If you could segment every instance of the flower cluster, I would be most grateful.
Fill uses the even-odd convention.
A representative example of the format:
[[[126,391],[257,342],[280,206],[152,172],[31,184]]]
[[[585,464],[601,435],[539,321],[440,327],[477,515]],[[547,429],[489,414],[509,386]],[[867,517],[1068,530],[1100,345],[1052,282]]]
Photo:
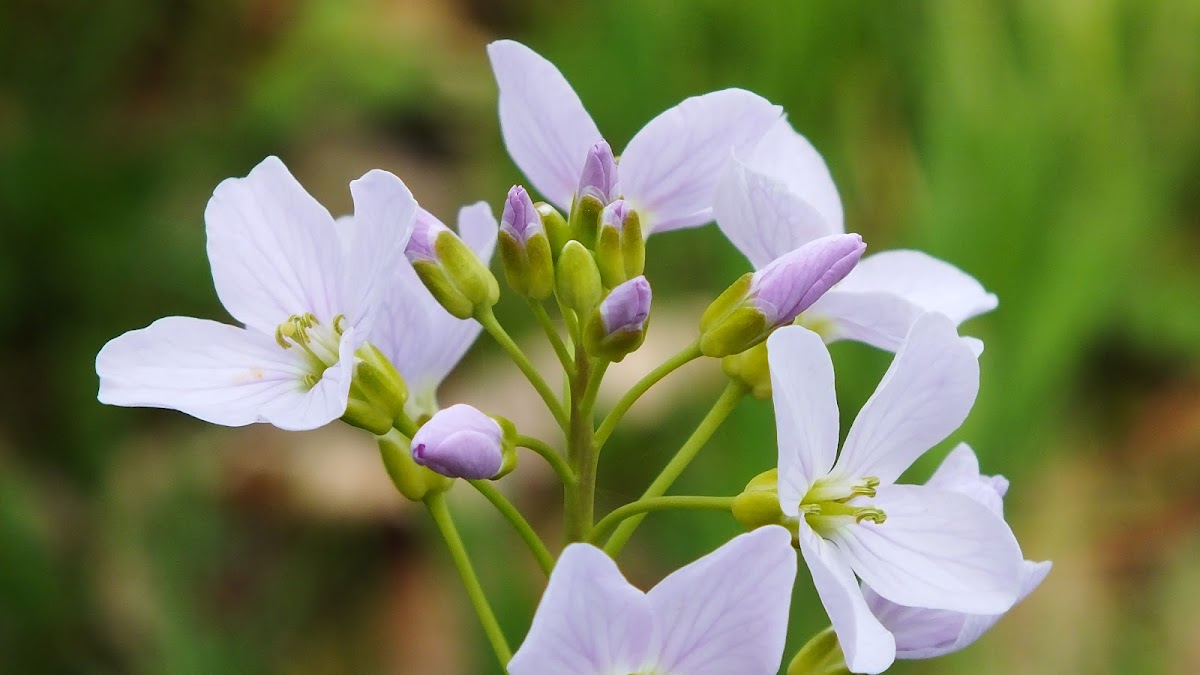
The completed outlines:
[[[239,325],[172,316],[109,341],[96,358],[102,403],[170,408],[228,427],[264,422],[290,430],[314,429],[338,419],[375,435],[387,473],[404,497],[424,503],[444,537],[496,655],[512,674],[601,673],[775,673],[783,660],[791,595],[799,560],[803,560],[833,625],[793,656],[788,673],[883,672],[898,658],[930,658],[970,645],[1047,575],[1051,563],[1027,561],[1003,515],[1004,478],[982,475],[974,451],[960,444],[923,486],[896,482],[913,462],[955,432],[970,412],[979,386],[981,341],[958,335],[961,322],[997,307],[997,298],[959,268],[914,250],[865,255],[862,237],[845,231],[841,201],[824,160],[776,106],[745,90],[729,89],[689,98],[651,120],[617,156],[558,69],[525,46],[505,39],[487,48],[499,88],[499,120],[506,147],[536,193],[515,185],[503,200],[499,222],[483,201],[460,210],[455,231],[420,206],[399,178],[378,169],[351,183],[355,214],[335,220],[274,157],[217,187],[204,215],[216,294]],[[647,236],[714,222],[755,268],[731,284],[702,314],[695,340],[645,376],[595,425],[596,393],[608,365],[639,349],[648,331],[654,293],[644,271]],[[730,382],[695,432],[639,498],[596,520],[597,463],[615,427],[645,391],[683,364],[701,358],[718,359]],[[550,579],[529,631],[514,655],[492,612],[443,497],[461,479],[482,493],[515,528]],[[440,408],[436,390],[482,331],[488,332],[520,368],[561,427],[562,444],[522,435],[511,422],[463,404]],[[747,395],[774,400],[779,461],[734,496],[665,495],[730,411]],[[646,513],[675,507],[727,512],[750,530],[642,592],[626,581],[613,561]],[[531,449],[551,464],[563,484],[565,545],[557,556],[492,482],[517,467],[517,448]],[[833,363],[826,345],[837,340],[859,341],[896,354],[875,393],[860,410],[841,445]],[[502,291],[489,263],[497,247],[508,289],[525,300],[559,358],[567,385],[562,396],[549,386],[492,313]]]

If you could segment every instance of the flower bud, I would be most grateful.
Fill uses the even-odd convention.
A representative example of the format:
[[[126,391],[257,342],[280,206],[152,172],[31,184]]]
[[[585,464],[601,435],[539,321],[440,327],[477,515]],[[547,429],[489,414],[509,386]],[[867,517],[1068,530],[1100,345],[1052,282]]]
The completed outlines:
[[[501,422],[468,405],[458,404],[438,412],[416,431],[412,439],[411,448],[413,461],[444,476],[469,479],[492,479],[510,471],[515,464],[514,433],[506,433],[505,426],[511,428],[511,424]]]
[[[405,254],[419,277],[431,293],[450,314],[461,319],[471,318],[479,308],[493,306],[499,299],[498,283],[487,266],[457,235],[424,209],[419,209],[412,234],[406,247]]]
[[[610,146],[604,141],[600,141],[589,150],[575,197],[570,217],[570,225],[571,237],[581,242],[588,248],[595,247],[602,209],[617,197],[618,192],[617,179],[617,165]]]
[[[834,629],[829,627],[816,635],[802,647],[790,663],[787,670],[787,675],[850,675],[850,671],[846,665],[844,655]]]
[[[560,254],[556,268],[557,293],[560,300],[569,308],[575,311],[580,318],[587,317],[600,299],[602,288],[599,272],[591,253],[580,242],[573,240],[567,243]]]
[[[346,423],[378,435],[386,434],[404,414],[408,395],[406,384],[397,369],[379,349],[370,343],[365,343],[356,353],[356,362],[349,395],[347,409],[342,418]]]
[[[645,240],[641,229],[639,215],[623,200],[617,200],[605,207],[601,215],[599,232],[596,245],[596,258],[602,281],[606,288],[613,288],[629,279],[641,275],[644,270],[645,252]]]
[[[645,338],[652,296],[651,288],[644,276],[638,276],[617,286],[609,294],[592,313],[583,336],[584,349],[590,354],[610,361],[619,362],[627,355],[640,347]]]
[[[776,328],[791,322],[852,270],[866,248],[858,234],[837,234],[813,240],[775,260],[756,272],[745,275],[732,285],[707,308],[701,319],[701,350],[707,357],[722,357],[739,353],[761,342]]]
[[[448,490],[453,485],[453,480],[418,464],[414,461],[408,440],[396,430],[392,430],[377,439],[382,459],[390,479],[401,494],[412,501],[420,501],[431,494]]]
[[[551,205],[545,202],[536,202],[535,207],[541,219],[542,224],[550,242],[552,257],[556,261],[563,248],[570,239],[570,228],[565,218]]]
[[[506,278],[510,287],[520,295],[537,300],[546,300],[554,289],[554,267],[549,240],[541,218],[525,189],[519,185],[510,189],[503,209],[498,240]]]
[[[749,530],[768,525],[787,525],[788,521],[781,508],[778,495],[778,469],[771,469],[752,478],[742,493],[735,497],[731,510],[734,517]],[[797,527],[794,523],[788,528],[795,532]]]

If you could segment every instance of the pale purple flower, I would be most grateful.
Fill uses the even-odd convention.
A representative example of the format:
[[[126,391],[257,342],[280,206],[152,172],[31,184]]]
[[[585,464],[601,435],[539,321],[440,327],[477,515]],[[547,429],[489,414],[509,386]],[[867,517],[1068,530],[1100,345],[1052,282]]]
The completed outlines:
[[[618,181],[618,168],[611,148],[606,141],[601,140],[592,146],[589,150],[585,160],[582,173],[576,194],[578,199],[588,196],[592,196],[599,200],[603,205],[607,205],[617,198],[619,194]]]
[[[498,422],[472,406],[460,403],[439,411],[417,430],[411,441],[411,451],[415,462],[440,474],[454,478],[477,479],[487,479],[496,476],[503,464],[503,432]]]
[[[96,357],[100,401],[111,405],[172,408],[213,423],[234,427],[264,421],[285,429],[313,429],[341,417],[346,409],[357,347],[373,337],[382,310],[381,281],[404,258],[402,253],[413,225],[416,203],[402,181],[378,169],[349,184],[356,210],[353,224],[336,224],[330,214],[304,190],[278,158],[268,157],[245,177],[225,180],[216,188],[205,213],[209,257],[217,293],[228,312],[245,327],[186,317],[168,317],[109,341]]]
[[[606,335],[612,335],[618,332],[635,332],[643,330],[650,311],[652,296],[651,287],[644,276],[639,276],[625,282],[614,288],[600,304],[599,309]]]
[[[624,232],[629,217],[633,210],[627,201],[619,199],[608,204],[601,213],[601,228],[614,228],[619,234]]]
[[[779,526],[767,526],[736,537],[715,551],[672,573],[646,594],[624,579],[614,562],[598,548],[585,544],[572,544],[564,550],[553,571],[525,640],[507,666],[511,675],[601,675],[637,673],[669,673],[676,675],[765,675],[777,673],[782,657],[797,560],[787,531]]]
[[[834,234],[808,242],[769,263],[753,275],[749,291],[753,304],[765,315],[768,326],[778,326],[792,321],[815,302],[833,286],[847,276],[858,262],[866,248],[858,234]]]
[[[371,340],[392,362],[404,378],[410,392],[405,411],[414,419],[437,412],[436,391],[477,338],[482,328],[474,319],[459,319],[451,315],[432,295],[421,281],[412,267],[402,258],[393,264],[382,293],[384,306],[383,317],[375,327]],[[479,202],[459,210],[457,223],[458,234],[486,265],[493,255],[498,229],[492,210],[485,202]],[[447,228],[431,214],[418,208],[418,221],[424,223],[427,230],[439,232]]]
[[[879,673],[891,665],[896,655],[896,639],[870,611],[855,575],[887,600],[901,605],[975,614],[1001,614],[1012,606],[1019,593],[1022,558],[1018,543],[1002,517],[961,492],[928,486],[894,484],[897,478],[920,456],[955,430],[968,414],[978,390],[979,364],[966,338],[960,338],[951,319],[929,312],[917,319],[876,391],[859,412],[838,454],[838,415],[832,364],[827,349],[819,335],[800,326],[780,328],[767,341],[778,432],[779,463],[778,494],[782,512],[797,523],[800,548],[852,672]]]
[[[900,605],[884,598],[864,584],[862,588],[868,607],[884,627],[894,635],[896,643],[896,657],[902,659],[921,659],[937,657],[958,651],[972,644],[998,621],[1004,614],[973,614]],[[985,476],[980,473],[978,460],[969,445],[959,444],[947,457],[926,484],[927,487],[961,493],[980,503],[998,516],[1004,515],[1002,501],[1009,484],[1002,476]],[[1052,563],[1024,560],[1020,570],[1020,585],[1017,601],[1021,601],[1037,588],[1051,570]]]
[[[829,172],[820,155],[805,138],[793,130],[786,120],[778,121],[751,152],[730,161],[716,187],[713,212],[722,231],[757,269],[782,255],[811,240],[844,231],[841,202]],[[997,297],[987,292],[975,279],[950,264],[917,251],[895,249],[865,257],[847,277],[806,311],[803,322],[818,328],[827,342],[843,339],[857,340],[892,352],[898,349],[912,324],[927,310],[942,313],[958,324],[997,307]]]
[[[621,155],[612,184],[619,184],[621,194],[641,214],[644,233],[699,226],[712,220],[712,194],[717,180],[731,153],[748,153],[781,115],[781,109],[756,95],[740,89],[727,89],[687,99],[653,119],[635,135]],[[542,195],[561,209],[568,210],[582,178],[589,151],[604,139],[572,88],[554,65],[519,42],[503,40],[492,43],[487,47],[499,89],[500,124],[506,147],[515,162]]]
[[[507,233],[519,244],[524,247],[530,238],[545,231],[540,215],[536,210],[535,206],[524,187],[514,184],[507,195],[501,217],[499,229]]]

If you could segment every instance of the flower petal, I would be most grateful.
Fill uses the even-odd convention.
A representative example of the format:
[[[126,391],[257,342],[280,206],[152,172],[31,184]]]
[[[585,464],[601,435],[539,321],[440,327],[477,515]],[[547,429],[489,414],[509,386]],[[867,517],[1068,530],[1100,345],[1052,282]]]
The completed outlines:
[[[870,476],[878,477],[884,484],[891,483],[919,457],[959,427],[972,407],[979,387],[979,364],[967,342],[958,336],[952,321],[939,314],[927,313],[915,322],[907,338],[875,392],[861,409],[848,434],[841,454],[831,473],[855,479]]]
[[[386,171],[373,170],[349,185],[356,206],[354,216],[345,222],[339,221],[338,227],[350,231],[343,234],[348,239],[345,289],[347,296],[342,305],[349,323],[369,335],[371,327],[377,318],[392,268],[404,260],[404,249],[412,231],[417,205],[410,191],[400,179]]]
[[[497,239],[499,226],[496,218],[489,204],[484,201],[480,201],[461,208],[458,213],[457,222],[458,233],[462,239],[487,266],[491,261]]]
[[[672,573],[648,593],[658,629],[657,655],[647,670],[691,675],[773,674],[778,671],[784,648],[790,603],[797,565],[790,533],[780,526],[766,526],[736,537],[715,551]]]
[[[782,115],[781,109],[755,94],[739,89],[727,89],[687,99],[657,116],[635,135],[622,155],[618,166],[620,186],[625,198],[638,210],[645,234],[701,225],[712,220],[713,196],[717,181],[730,157],[747,153]]]
[[[826,474],[833,464],[837,449],[839,417],[834,382],[834,371],[827,348],[816,333],[798,326],[780,328],[768,338],[767,345],[777,429],[779,485],[778,490],[781,507],[786,515],[796,516],[802,499],[816,479]]]
[[[531,183],[547,200],[564,210],[569,209],[589,149],[603,138],[577,95],[560,72],[552,63],[522,44],[509,40],[499,40],[488,45],[488,53],[499,89],[499,111],[501,131],[509,154]]]
[[[875,617],[868,607],[849,563],[836,546],[818,536],[802,522],[799,534],[800,550],[809,569],[816,589],[828,614],[843,652],[847,666],[854,673],[881,673],[893,664],[895,656],[895,639]]]
[[[646,659],[654,628],[650,603],[644,594],[626,581],[610,558],[597,548],[586,544],[572,544],[564,550],[552,573],[525,640],[507,666],[510,675],[567,675],[599,673],[638,673]]]
[[[306,430],[316,428],[341,417],[345,413],[356,359],[355,352],[364,342],[365,334],[351,327],[341,337],[339,345],[339,361],[324,370],[317,384],[310,389],[295,391],[269,402],[264,408],[263,415],[266,421],[279,428],[287,430]]]
[[[994,294],[988,293],[978,281],[951,264],[915,250],[891,250],[865,257],[856,268],[840,285],[840,290],[856,292],[881,292],[893,294],[905,299],[926,311],[938,312],[947,316],[957,324],[996,308],[999,301]]]
[[[1003,498],[1008,488],[1008,481],[1002,476],[986,476],[981,474],[977,457],[968,444],[960,443],[943,461],[939,467],[925,484],[928,487],[962,493],[984,506],[997,515],[1003,516]]]
[[[307,370],[302,356],[294,350],[282,350],[271,338],[256,332],[212,321],[183,317],[167,317],[139,330],[129,332],[107,343],[97,356],[96,367],[100,380],[99,401],[112,405],[175,409],[216,425],[241,426],[257,422],[270,422],[287,429],[313,429],[340,417],[346,408],[347,393],[338,393],[334,377],[322,379],[312,391],[306,391],[301,382]]]
[[[341,310],[342,250],[333,219],[325,208],[307,193],[277,157],[267,157],[244,178],[229,178],[218,185],[205,210],[208,252],[217,293],[225,307],[238,321],[269,335],[290,316],[310,312],[323,322],[331,321]]]
[[[832,228],[819,211],[799,196],[791,192],[783,182],[749,168],[735,158],[730,160],[717,185],[713,200],[713,214],[718,225],[727,238],[747,257],[756,269],[760,269],[777,258],[815,239],[840,232]]]
[[[844,217],[842,204],[834,182],[825,161],[809,141],[793,129],[785,117],[773,124],[745,161],[749,167],[784,183],[788,190],[816,210],[828,229],[822,235],[844,232]]]
[[[909,607],[890,602],[864,584],[863,593],[871,610],[885,627],[895,635],[897,647],[897,659],[924,659],[942,656],[961,650],[975,642],[1001,618],[1003,614],[983,615],[967,614],[951,611]],[[1052,567],[1050,562],[1023,561],[1021,569],[1021,585],[1018,602],[1028,596],[1044,579]]]
[[[854,499],[853,505],[870,504],[886,513],[886,520],[879,524],[868,521],[839,528],[828,535],[846,555],[855,572],[880,595],[898,604],[981,614],[1005,612],[1015,602],[1019,588],[1019,575],[1022,558],[1019,546],[1005,520],[965,495],[923,486],[886,484],[879,487],[875,499]]]
[[[840,283],[827,292],[805,311],[804,317],[816,324],[828,325],[823,331],[826,341],[831,343],[840,340],[858,341],[891,352],[898,351],[915,322],[925,311],[900,296],[884,292],[844,291]]]

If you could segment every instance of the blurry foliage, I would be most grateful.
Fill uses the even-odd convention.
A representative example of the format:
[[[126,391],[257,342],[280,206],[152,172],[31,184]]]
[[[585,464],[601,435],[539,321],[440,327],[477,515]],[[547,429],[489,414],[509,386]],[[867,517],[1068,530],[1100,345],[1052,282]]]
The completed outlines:
[[[345,183],[375,165],[395,171],[444,216],[454,204],[486,196],[494,205],[519,174],[502,153],[484,44],[503,35],[525,41],[561,67],[616,148],[654,115],[685,97],[724,86],[745,86],[777,102],[825,155],[846,203],[848,229],[863,233],[872,250],[917,247],[964,267],[1002,298],[999,310],[965,327],[986,340],[981,398],[959,439],[971,441],[989,470],[1016,477],[1008,504],[1028,555],[1058,562],[1035,607],[964,654],[897,672],[1196,672],[1200,657],[1188,639],[1200,626],[1178,598],[1195,596],[1200,430],[1200,90],[1200,3],[1120,0],[994,3],[597,2],[593,3],[273,0],[86,3],[15,0],[0,5],[0,310],[6,379],[0,409],[0,670],[7,672],[351,672],[396,670],[404,661],[380,626],[418,626],[431,608],[384,595],[403,560],[436,566],[425,578],[452,585],[443,556],[420,520],[322,522],[280,510],[272,499],[232,500],[221,451],[244,432],[215,432],[171,412],[104,409],[95,402],[94,355],[106,339],[170,313],[223,318],[208,275],[202,219],[206,196],[223,177],[242,174],[266,154],[280,154],[333,212],[349,208]],[[659,296],[714,293],[747,266],[712,227],[652,238],[648,272]],[[771,407],[753,402],[736,413],[676,489],[732,492],[775,458]],[[602,501],[608,507],[634,496],[688,433],[702,411],[683,408],[652,428],[622,430],[606,455]],[[666,514],[647,519],[624,566],[647,584],[729,536],[734,525],[708,516]],[[508,560],[524,554],[491,519],[464,526],[513,639],[526,627],[539,580]],[[845,430],[889,359],[855,344],[834,347]],[[825,621],[803,571],[791,635],[796,646]],[[464,657],[457,635],[481,642],[468,615],[445,640],[462,669],[493,668],[485,652]],[[554,491],[532,486],[517,499],[545,503]],[[502,319],[526,322],[518,306],[505,306]],[[920,480],[937,459],[933,456],[913,472]],[[392,602],[405,620],[384,621]]]

